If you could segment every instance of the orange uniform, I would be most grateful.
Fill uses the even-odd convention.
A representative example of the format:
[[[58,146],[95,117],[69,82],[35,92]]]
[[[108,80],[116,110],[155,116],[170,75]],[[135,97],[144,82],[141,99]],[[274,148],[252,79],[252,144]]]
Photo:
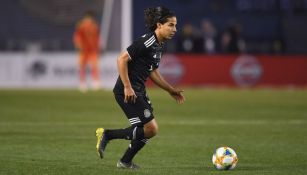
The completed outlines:
[[[79,61],[80,75],[80,83],[85,85],[86,66],[88,63],[90,67],[91,65],[91,74],[93,81],[93,86],[99,86],[99,76],[98,65],[99,43],[99,29],[98,25],[94,19],[89,17],[84,17],[79,23],[76,28],[76,30],[74,34],[74,43],[76,48],[79,49],[80,53]]]
[[[74,35],[74,40],[75,46],[79,48],[81,51],[82,52],[88,53],[91,52],[98,52],[99,42],[99,29],[97,24],[94,20],[85,18],[78,24]]]

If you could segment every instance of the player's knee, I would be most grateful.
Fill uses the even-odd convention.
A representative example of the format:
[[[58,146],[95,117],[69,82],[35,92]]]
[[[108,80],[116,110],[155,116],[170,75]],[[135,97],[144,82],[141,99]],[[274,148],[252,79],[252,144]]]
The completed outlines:
[[[151,137],[153,137],[158,134],[158,127],[156,126],[152,128],[151,129],[150,131]]]
[[[155,136],[156,134],[157,136],[158,130],[158,126],[156,125],[150,125],[152,126],[145,127],[144,130],[144,134],[146,138],[151,138]]]

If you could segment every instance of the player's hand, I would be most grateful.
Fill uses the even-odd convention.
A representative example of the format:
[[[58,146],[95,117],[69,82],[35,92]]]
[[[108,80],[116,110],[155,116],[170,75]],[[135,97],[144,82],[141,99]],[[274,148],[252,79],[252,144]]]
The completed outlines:
[[[127,103],[129,102],[134,103],[136,102],[136,99],[137,97],[132,87],[125,87],[124,90],[124,96],[125,94],[124,102]]]
[[[175,99],[178,104],[183,104],[185,100],[185,98],[183,94],[184,90],[173,89],[173,90],[168,93]]]

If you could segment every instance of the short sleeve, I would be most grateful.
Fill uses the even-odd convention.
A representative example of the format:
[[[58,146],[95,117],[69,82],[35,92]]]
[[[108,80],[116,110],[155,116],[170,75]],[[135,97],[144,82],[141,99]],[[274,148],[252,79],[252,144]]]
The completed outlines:
[[[155,62],[153,65],[153,70],[160,68],[159,67],[159,62]]]
[[[129,55],[130,59],[132,59],[132,60],[139,57],[143,56],[146,51],[146,48],[144,44],[141,40],[136,40],[138,41],[134,41],[127,49],[127,51]]]

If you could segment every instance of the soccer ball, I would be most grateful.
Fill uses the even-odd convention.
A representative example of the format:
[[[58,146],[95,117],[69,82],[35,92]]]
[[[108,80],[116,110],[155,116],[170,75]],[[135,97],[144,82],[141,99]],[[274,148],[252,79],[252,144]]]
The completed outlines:
[[[238,160],[237,154],[235,152],[232,148],[228,147],[221,147],[217,149],[216,150],[212,157],[212,162],[216,169],[221,170],[230,170],[235,168],[237,164]]]

